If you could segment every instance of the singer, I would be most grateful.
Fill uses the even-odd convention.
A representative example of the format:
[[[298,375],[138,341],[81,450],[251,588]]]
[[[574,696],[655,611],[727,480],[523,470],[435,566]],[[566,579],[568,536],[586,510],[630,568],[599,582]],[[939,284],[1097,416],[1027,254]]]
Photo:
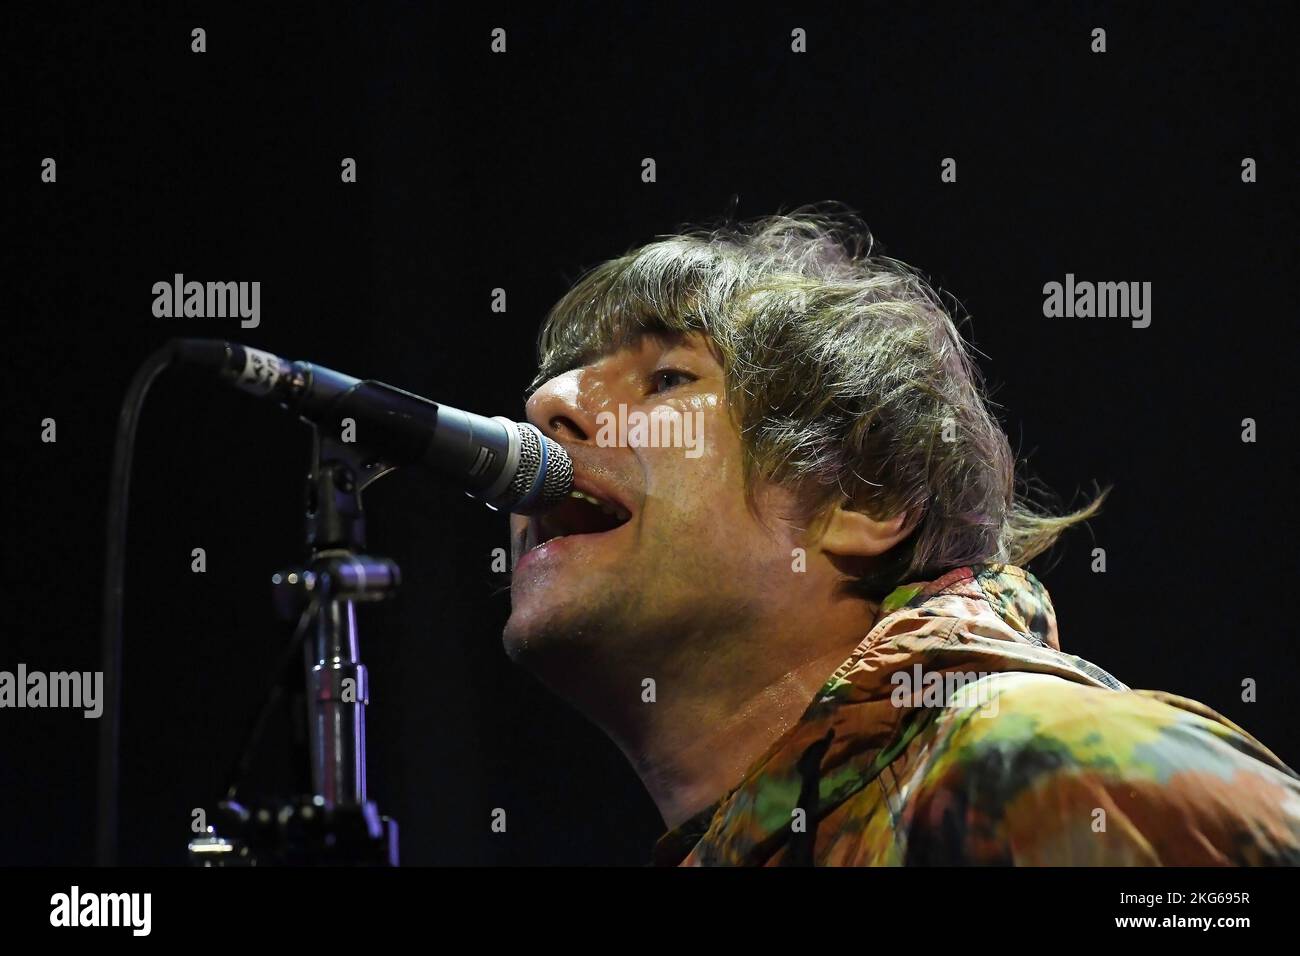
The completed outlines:
[[[569,452],[575,491],[553,511],[511,519],[514,566],[504,645],[509,655],[608,732],[638,772],[669,828],[651,854],[660,865],[1251,865],[1300,863],[1300,778],[1249,733],[1195,700],[1130,688],[1096,664],[1062,652],[1049,593],[1024,566],[1070,528],[1096,513],[1105,494],[1071,514],[1052,514],[1017,495],[1013,456],[950,314],[931,287],[904,264],[874,254],[862,223],[838,209],[810,208],[760,221],[662,238],[593,269],[554,306],[542,329],[527,419]],[[599,441],[599,421],[620,410],[693,417],[703,429],[702,453],[692,458],[676,447]]]

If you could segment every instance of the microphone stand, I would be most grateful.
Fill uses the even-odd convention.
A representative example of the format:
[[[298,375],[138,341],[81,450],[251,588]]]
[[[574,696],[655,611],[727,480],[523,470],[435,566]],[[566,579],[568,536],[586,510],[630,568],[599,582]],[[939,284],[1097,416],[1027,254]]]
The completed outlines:
[[[396,821],[381,815],[366,790],[365,708],[369,700],[368,674],[360,659],[355,603],[391,598],[400,584],[400,570],[391,560],[365,555],[365,533],[361,491],[393,468],[366,456],[355,444],[340,441],[313,424],[313,456],[306,489],[306,540],[309,558],[305,566],[282,570],[272,577],[277,614],[286,622],[301,621],[305,613],[312,617],[310,639],[304,642],[304,674],[311,794],[266,806],[247,807],[230,798],[219,804],[215,823],[188,845],[190,862],[198,866],[299,865],[398,865]]]

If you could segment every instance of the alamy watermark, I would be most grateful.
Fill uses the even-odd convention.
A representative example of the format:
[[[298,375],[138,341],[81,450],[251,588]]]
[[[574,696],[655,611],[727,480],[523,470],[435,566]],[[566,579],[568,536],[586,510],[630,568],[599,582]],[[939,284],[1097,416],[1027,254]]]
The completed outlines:
[[[920,664],[914,664],[911,670],[899,670],[890,675],[890,681],[894,686],[890,699],[893,706],[900,708],[958,708],[979,707],[979,717],[995,717],[998,712],[998,695],[984,678],[993,676],[993,672],[969,672],[954,670],[924,670]]]
[[[103,714],[103,672],[57,672],[29,671],[24,663],[18,663],[16,673],[0,669],[0,708],[65,708],[82,709],[84,718],[97,719]]]
[[[183,274],[177,273],[170,283],[164,280],[154,283],[152,290],[154,295],[153,316],[161,318],[180,318],[184,317],[213,318],[239,317],[241,328],[256,328],[260,323],[260,281],[212,282],[185,281]]]
[[[648,412],[628,409],[627,404],[619,403],[617,412],[603,411],[596,415],[597,430],[596,443],[598,447],[684,448],[686,458],[699,458],[703,453],[703,411],[683,412],[664,405],[658,406]]]
[[[56,893],[51,896],[50,925],[54,927],[117,927],[130,928],[134,936],[148,936],[151,931],[151,910],[152,894],[148,892],[114,893],[82,892],[79,886],[71,885],[69,893]]]
[[[1064,283],[1052,281],[1043,286],[1044,301],[1043,310],[1044,317],[1091,318],[1123,317],[1131,319],[1132,328],[1147,328],[1151,323],[1151,282],[1104,282],[1076,281],[1073,273],[1067,273]]]

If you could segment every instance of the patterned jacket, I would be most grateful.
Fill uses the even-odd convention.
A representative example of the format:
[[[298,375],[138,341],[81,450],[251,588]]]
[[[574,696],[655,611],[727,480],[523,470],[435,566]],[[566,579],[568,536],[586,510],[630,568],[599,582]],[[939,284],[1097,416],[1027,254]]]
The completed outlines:
[[[1249,733],[1201,703],[1167,693],[1129,689],[1103,669],[1060,650],[1054,611],[1046,590],[1032,574],[1005,564],[957,568],[933,583],[902,586],[885,599],[876,625],[828,681],[796,725],[753,764],[741,782],[721,800],[660,838],[653,853],[656,865],[1300,865],[1300,778]]]

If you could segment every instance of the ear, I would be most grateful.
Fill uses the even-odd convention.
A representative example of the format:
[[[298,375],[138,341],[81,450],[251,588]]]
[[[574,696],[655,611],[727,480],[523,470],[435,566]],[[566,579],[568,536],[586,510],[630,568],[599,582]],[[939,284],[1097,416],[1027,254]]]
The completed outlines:
[[[819,542],[821,548],[833,556],[844,558],[870,558],[884,554],[909,535],[914,528],[906,512],[887,519],[881,520],[842,505],[835,508],[829,516]]]

